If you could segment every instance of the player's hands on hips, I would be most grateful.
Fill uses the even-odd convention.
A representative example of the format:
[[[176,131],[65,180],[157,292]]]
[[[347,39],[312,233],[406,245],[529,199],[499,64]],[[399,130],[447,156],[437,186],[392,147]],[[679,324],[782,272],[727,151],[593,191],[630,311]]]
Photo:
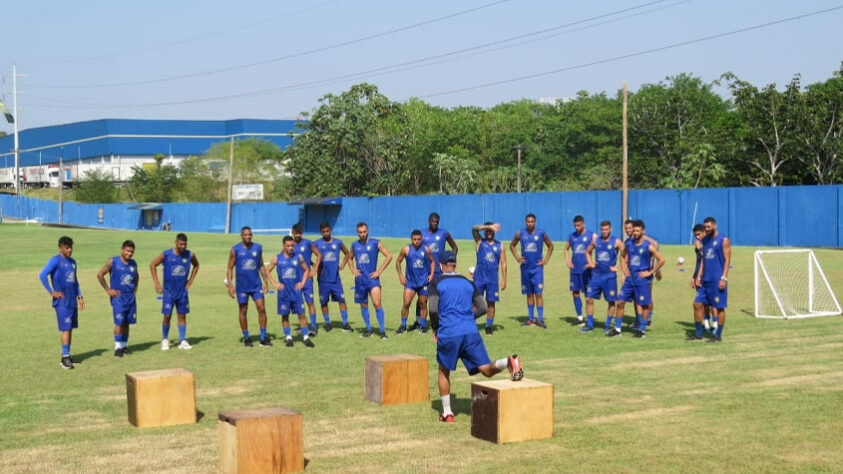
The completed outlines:
[[[53,298],[58,299],[63,299],[64,297],[64,293],[59,291],[51,291],[50,294]]]
[[[702,286],[701,279],[702,278],[698,277],[695,280],[695,286],[698,288]]]
[[[284,284],[280,282],[275,282],[277,283],[273,283],[273,287],[274,286],[276,290],[280,291],[284,289]]]
[[[355,277],[359,277],[362,276],[362,272],[358,269],[354,268],[352,271],[352,272]]]
[[[657,281],[661,281],[662,277],[662,274],[660,270],[655,272],[655,277]]]
[[[106,290],[110,297],[115,298],[113,297],[118,297],[120,294],[121,293],[117,290],[113,289],[110,289]]]
[[[267,293],[268,289],[268,286],[265,282],[264,285],[262,287],[262,291],[264,294]]]
[[[162,294],[163,293],[163,289],[161,284],[158,282],[156,282],[155,285],[155,290],[158,294]]]
[[[610,266],[609,269],[610,272],[617,272],[618,268],[617,266]]]
[[[649,271],[642,271],[637,273],[638,277],[643,278],[648,278],[650,275],[651,277],[653,273]]]
[[[379,278],[380,274],[380,272],[378,271],[376,271],[369,274],[369,278],[374,279],[375,279]]]
[[[305,283],[300,282],[296,284],[295,284],[294,288],[297,290],[301,290],[303,288],[304,284]]]
[[[521,256],[520,255],[517,259],[519,263],[524,263],[526,261],[525,257]]]
[[[627,268],[623,268],[622,271],[622,273],[625,278],[630,276],[630,272]]]
[[[546,262],[546,259],[542,259],[537,262],[538,267],[539,266],[545,266]]]
[[[572,269],[574,268],[574,264],[570,261],[566,261],[566,264],[568,268]]]
[[[234,297],[235,299],[235,292],[234,288],[230,285],[229,284],[227,288],[229,296],[233,299]]]
[[[435,275],[431,274],[429,276],[428,274],[427,281],[428,283],[432,283],[433,279],[434,281],[434,276]]]
[[[720,280],[718,286],[719,290],[725,290],[727,283],[725,280]]]

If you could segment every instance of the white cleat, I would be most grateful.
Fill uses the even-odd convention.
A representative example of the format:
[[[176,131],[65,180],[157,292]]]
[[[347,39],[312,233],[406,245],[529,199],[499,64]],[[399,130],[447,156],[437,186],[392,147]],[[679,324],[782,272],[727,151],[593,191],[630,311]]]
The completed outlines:
[[[192,346],[186,341],[188,340],[183,340],[179,343],[178,348],[184,350],[188,350],[192,349]]]
[[[166,351],[170,349],[170,345],[168,340],[167,339],[163,339],[161,343],[161,349],[162,351]]]

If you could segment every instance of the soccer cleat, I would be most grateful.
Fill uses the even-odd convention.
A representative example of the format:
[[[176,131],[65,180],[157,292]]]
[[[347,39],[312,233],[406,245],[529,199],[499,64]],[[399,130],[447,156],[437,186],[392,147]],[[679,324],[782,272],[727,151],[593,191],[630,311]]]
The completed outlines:
[[[543,321],[537,321],[535,325],[540,328],[545,329],[547,329],[546,323]]]
[[[252,338],[243,338],[244,346],[247,347],[253,347],[253,343],[251,339]]]
[[[63,369],[73,369],[74,365],[72,359],[68,356],[63,356],[61,359],[60,364]]]
[[[121,348],[117,348],[114,352],[114,357],[117,357],[122,358],[123,356],[123,352]]]
[[[454,421],[454,414],[452,413],[445,415],[444,413],[440,415],[439,420],[440,422],[449,423],[453,423]]]
[[[309,328],[309,336],[312,337],[316,336],[318,332],[318,326],[313,326]]]
[[[346,323],[340,328],[345,332],[352,332],[353,330],[349,324],[347,323]]]
[[[493,334],[493,330],[492,327],[485,327],[485,334],[487,335],[491,335]]]
[[[698,336],[695,334],[692,335],[685,338],[686,341],[699,341],[703,339],[703,337],[702,336]]]
[[[522,326],[533,326],[536,324],[534,320],[528,320],[523,323],[522,322]]]
[[[511,376],[511,380],[516,381],[520,381],[523,377],[523,370],[521,366],[521,360],[519,356],[515,354],[508,357],[507,366],[509,370]]]
[[[585,321],[583,318],[579,317],[570,324],[573,326],[577,326],[581,325],[585,323]]]
[[[381,332],[380,335],[380,339],[384,340],[388,338],[386,334],[386,332]]]
[[[333,328],[332,324],[330,322],[326,322],[328,323],[325,323],[324,328],[326,332],[331,332]]]
[[[413,331],[419,329],[420,325],[418,321],[415,321],[408,329],[408,331]]]
[[[192,349],[192,346],[188,343],[186,339],[179,342],[178,349],[184,350],[188,350]]]
[[[645,338],[645,333],[646,332],[639,330],[635,332],[634,337],[640,339]]]
[[[315,346],[311,339],[309,338],[303,340],[303,344],[307,347],[314,348]]]
[[[711,343],[723,342],[721,338],[716,336],[713,336],[706,341],[706,342]]]
[[[396,336],[397,335],[403,334],[407,332],[407,328],[404,326],[400,326],[395,332]]]
[[[622,334],[621,330],[620,330],[616,328],[612,328],[606,333],[606,337],[620,337]]]
[[[272,345],[271,341],[267,338],[268,339],[261,339],[259,343],[260,347],[272,347]]]
[[[422,334],[427,334],[428,332],[428,326],[424,326],[419,328],[419,333]]]
[[[581,328],[580,328],[578,332],[583,333],[585,333],[593,331],[595,329],[592,327],[585,326]]]
[[[370,330],[367,330],[360,334],[361,339],[362,338],[368,338],[372,336],[373,334],[374,333]]]
[[[163,339],[161,343],[161,349],[162,351],[166,351],[170,349],[170,347],[169,340],[165,339]]]
[[[124,346],[121,350],[124,355],[129,355],[133,353],[127,346],[125,348]]]
[[[285,346],[288,347],[293,347],[293,342],[292,338],[286,338]]]

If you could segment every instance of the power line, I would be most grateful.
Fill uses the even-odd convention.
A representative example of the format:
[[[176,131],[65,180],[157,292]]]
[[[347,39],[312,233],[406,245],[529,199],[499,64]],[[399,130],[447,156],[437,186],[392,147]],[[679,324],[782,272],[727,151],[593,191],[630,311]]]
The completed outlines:
[[[37,86],[43,88],[76,89],[83,89],[130,86],[154,84],[211,75],[245,69],[309,55],[339,48],[394,34],[465,15],[505,3],[512,0],[498,0],[493,2],[420,22],[365,36],[325,46],[260,61],[200,72],[139,81],[85,85],[59,85]]]

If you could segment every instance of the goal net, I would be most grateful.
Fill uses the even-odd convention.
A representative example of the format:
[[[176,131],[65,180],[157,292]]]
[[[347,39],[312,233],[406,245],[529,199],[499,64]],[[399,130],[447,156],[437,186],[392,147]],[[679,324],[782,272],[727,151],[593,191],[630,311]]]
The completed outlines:
[[[841,308],[812,250],[808,249],[788,249],[786,250],[770,250],[756,251],[754,256],[755,316],[767,318],[804,318],[808,317],[837,315],[841,313]]]

